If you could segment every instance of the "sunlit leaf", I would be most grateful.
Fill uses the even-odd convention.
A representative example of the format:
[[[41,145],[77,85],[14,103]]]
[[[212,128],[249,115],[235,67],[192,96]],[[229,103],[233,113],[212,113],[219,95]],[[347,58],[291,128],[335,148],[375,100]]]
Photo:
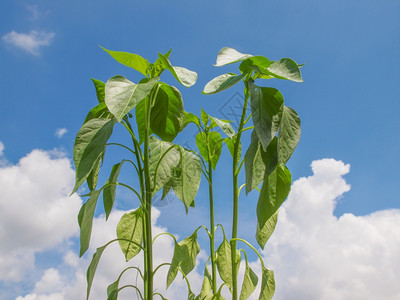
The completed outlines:
[[[283,98],[281,94],[277,89],[264,87],[259,87],[255,85],[251,85],[251,105],[252,117],[256,133],[261,143],[263,149],[265,150],[276,134],[279,128],[282,116],[283,102]]]
[[[210,295],[210,294],[212,290],[212,280],[211,275],[208,270],[208,266],[206,264],[204,271],[203,283],[202,284],[201,291],[197,299],[201,300],[206,299],[207,296]]]
[[[276,78],[289,80],[297,82],[303,82],[301,75],[300,69],[296,62],[289,58],[283,58],[280,60],[271,62],[271,64],[268,69],[268,73],[275,77]]]
[[[108,119],[112,119],[113,117],[111,113],[109,111],[105,103],[103,101],[96,106],[90,110],[85,119],[84,123],[88,122],[89,120],[97,118],[99,119],[103,118]]]
[[[222,66],[228,64],[234,63],[248,58],[253,56],[254,55],[247,54],[243,54],[232,48],[227,47],[223,47],[219,52],[217,56],[217,58],[215,66]]]
[[[249,298],[249,297],[254,291],[256,287],[258,282],[258,278],[254,271],[250,268],[246,258],[245,263],[246,263],[245,268],[244,280],[243,281],[241,292],[239,300],[245,300]]]
[[[127,262],[134,257],[139,253],[141,249],[138,245],[141,245],[143,233],[143,213],[140,207],[134,211],[124,214],[121,218],[117,226],[117,237],[120,239],[119,242],[120,247],[125,256]]]
[[[179,82],[186,87],[189,87],[195,84],[197,80],[197,73],[182,67],[172,66],[170,62],[166,56],[159,53],[159,58],[162,63],[164,69],[165,69],[169,70],[172,74],[178,81]]]
[[[265,176],[261,189],[257,205],[257,211],[258,227],[263,228],[270,217],[276,212],[287,197],[290,191],[291,183],[291,176],[290,172],[286,167],[282,167],[279,163],[274,171],[268,175]]]
[[[271,63],[268,58],[267,58],[263,56],[254,56],[244,60],[240,65],[239,67],[240,71],[244,74],[247,72],[252,72],[261,73],[267,71],[267,69],[270,65]]]
[[[136,105],[135,110],[135,114],[137,126],[137,128],[139,136],[139,144],[141,144],[144,142],[145,134],[145,115],[147,110],[146,110],[149,99],[147,96],[146,98],[141,101]],[[149,135],[152,134],[151,128],[149,128]]]
[[[232,273],[231,250],[231,245],[228,241],[224,235],[224,239],[220,245],[217,250],[217,256],[216,263],[218,270],[220,276],[223,281],[229,285],[229,287],[232,287]],[[240,253],[241,252],[237,251],[236,256],[236,263],[237,271],[239,270],[240,264]]]
[[[106,48],[100,47],[108,53],[118,62],[124,65],[134,69],[138,71],[144,75],[145,76],[147,76],[147,71],[149,67],[150,63],[145,59],[139,55],[131,53],[117,51],[113,51],[105,49]]]
[[[121,122],[122,118],[128,113],[142,100],[148,95],[156,83],[160,79],[157,77],[153,78],[143,83],[135,84],[122,76],[117,75],[113,77],[108,80],[105,86],[105,102],[109,110],[114,116],[118,122]]]
[[[200,127],[200,121],[199,117],[191,113],[184,112],[184,116],[182,124],[182,129],[188,125],[189,123],[193,123],[197,126]]]
[[[201,108],[201,120],[204,126],[207,127],[209,121],[209,117],[207,113]]]
[[[216,125],[220,127],[225,134],[230,138],[231,138],[234,136],[235,132],[231,125],[230,126],[229,121],[220,120],[220,119],[213,117],[210,116],[211,119],[214,124],[214,121]],[[211,127],[214,127],[212,123]]]
[[[260,228],[259,224],[257,224],[256,239],[261,248],[264,249],[265,245],[270,237],[274,231],[277,223],[278,217],[278,210],[267,220],[262,228]]]
[[[240,82],[243,77],[243,75],[237,75],[233,73],[228,73],[219,76],[213,79],[207,83],[202,92],[204,94],[212,94],[217,93],[226,89],[234,85],[239,82]]]
[[[93,79],[91,79],[95,87],[98,101],[100,103],[104,103],[105,91],[105,83],[99,80],[95,79],[91,78]]]
[[[262,272],[262,279],[260,295],[259,296],[259,300],[271,300],[273,297],[275,290],[275,285],[274,272],[263,267]]]

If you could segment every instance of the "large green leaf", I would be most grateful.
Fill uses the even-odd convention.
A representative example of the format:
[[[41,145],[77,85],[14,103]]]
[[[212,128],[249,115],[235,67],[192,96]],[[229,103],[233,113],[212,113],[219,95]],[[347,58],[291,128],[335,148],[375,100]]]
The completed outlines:
[[[140,207],[137,210],[124,214],[120,220],[117,226],[117,236],[119,240],[119,244],[121,249],[124,254],[127,262],[134,257],[139,253],[141,249],[138,245],[141,245],[143,233],[143,213]]]
[[[244,60],[240,65],[239,68],[242,73],[243,74],[253,71],[257,73],[260,73],[265,72],[270,65],[271,63],[268,58],[267,58],[263,56],[254,56]]]
[[[245,263],[246,263],[245,268],[245,273],[243,282],[240,296],[239,300],[245,300],[249,298],[249,297],[254,291],[256,287],[258,282],[258,278],[254,271],[250,268],[246,258]]]
[[[155,194],[159,190],[167,183],[172,179],[178,168],[180,161],[180,152],[174,144],[168,142],[162,141],[153,136],[151,136],[149,140],[150,155],[149,162],[149,169],[152,189]]]
[[[271,300],[273,297],[275,290],[275,285],[274,272],[263,267],[262,272],[262,279],[260,295],[259,296],[259,300]]]
[[[176,195],[184,204],[187,214],[189,206],[193,206],[194,204],[195,197],[199,188],[201,178],[201,174],[202,168],[200,159],[193,153],[179,146],[181,158],[179,166],[180,168],[180,172],[177,172],[173,179],[173,188]]]
[[[91,78],[93,79],[91,79],[95,87],[98,101],[100,103],[104,103],[105,93],[105,83],[99,80],[95,79]]]
[[[103,190],[103,202],[106,215],[106,220],[107,220],[114,204],[116,192],[116,185],[113,183],[116,183],[122,166],[125,161],[126,160],[122,160],[120,163],[116,164],[113,166],[109,177],[105,185],[110,184],[112,185],[106,186]]]
[[[265,245],[270,237],[274,231],[277,223],[278,217],[278,211],[280,210],[278,210],[267,220],[262,228],[260,228],[259,224],[257,224],[256,239],[261,248],[264,249]]]
[[[122,76],[118,75],[113,77],[108,80],[105,86],[105,102],[109,110],[114,116],[118,122],[121,122],[122,118],[129,112],[142,100],[148,95],[156,83],[160,79],[157,77],[153,78],[143,83],[135,84]]]
[[[251,137],[251,142],[247,151],[244,158],[246,179],[246,194],[247,194],[259,185],[263,181],[264,177],[265,169],[265,165],[262,158],[262,151],[261,144],[254,130]]]
[[[217,250],[217,256],[216,263],[218,270],[220,276],[223,281],[228,284],[231,289],[232,287],[232,272],[231,249],[231,245],[228,241],[224,235],[224,238]],[[240,264],[240,253],[237,249],[236,258],[236,263],[237,271],[239,270]]]
[[[259,87],[255,85],[251,85],[251,108],[254,127],[263,149],[265,150],[276,134],[279,128],[281,120],[283,107],[283,98],[281,93],[277,89],[264,87]]]
[[[139,55],[131,53],[117,51],[113,51],[105,49],[106,48],[100,47],[108,53],[118,62],[124,65],[134,69],[138,71],[144,75],[145,76],[147,76],[147,71],[150,65],[150,63],[145,59]]]
[[[80,257],[85,253],[89,246],[92,229],[93,220],[97,202],[99,196],[102,190],[91,191],[90,197],[86,203],[82,206],[78,215],[78,223],[80,227]]]
[[[75,141],[73,154],[76,171],[76,177],[75,186],[72,192],[73,193],[79,188],[90,174],[92,170],[97,164],[99,159],[104,153],[107,142],[112,133],[113,127],[116,121],[112,119],[100,119],[96,118],[88,121],[84,124],[78,132]]]
[[[159,58],[162,64],[163,68],[169,70],[172,74],[178,81],[179,82],[186,87],[189,87],[195,84],[197,80],[197,73],[182,67],[172,66],[170,62],[166,56],[160,53],[159,54]]]
[[[177,244],[175,244],[174,252],[170,267],[168,272],[167,279],[167,289],[175,278],[178,272],[179,267],[185,275],[191,272],[194,268],[196,264],[196,258],[200,251],[200,246],[197,240],[197,229],[193,234]]]
[[[214,170],[219,159],[221,153],[222,147],[222,140],[221,135],[217,132],[213,132],[211,131],[207,133],[201,132],[196,135],[196,144],[202,157],[203,157],[205,161],[209,162],[209,156],[211,159],[211,165]]]
[[[207,83],[202,92],[204,94],[212,94],[217,93],[226,89],[234,85],[240,81],[243,77],[243,75],[237,75],[233,73],[227,73],[222,75],[221,75],[213,79]]]
[[[276,78],[289,80],[297,82],[303,82],[301,75],[300,69],[296,62],[289,58],[283,58],[280,60],[271,62],[271,64],[268,69],[268,73],[267,74],[271,75]]]
[[[157,92],[155,101],[151,110],[150,125],[153,132],[163,140],[168,141],[173,141],[173,140],[181,130],[184,114],[182,97],[178,89],[161,82]]]
[[[271,216],[275,214],[275,213],[287,197],[290,191],[291,183],[291,176],[290,172],[286,167],[282,167],[279,163],[274,171],[268,175],[267,173],[265,177],[261,189],[257,205],[257,209],[258,227],[263,228],[265,224]]]
[[[278,159],[280,164],[285,165],[291,156],[299,141],[301,132],[300,123],[300,119],[296,112],[292,109],[290,107],[284,106],[283,111],[281,123],[278,135],[278,146],[279,150]]]
[[[254,55],[240,53],[236,50],[232,48],[227,47],[223,47],[219,52],[217,56],[217,58],[215,66],[221,66],[241,61],[253,56]]]

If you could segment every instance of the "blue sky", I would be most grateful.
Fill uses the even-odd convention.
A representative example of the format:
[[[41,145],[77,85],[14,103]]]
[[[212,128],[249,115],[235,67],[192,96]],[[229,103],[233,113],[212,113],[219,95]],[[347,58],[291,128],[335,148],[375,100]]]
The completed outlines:
[[[219,118],[227,114],[226,108],[239,99],[242,89],[240,85],[216,95],[205,96],[200,93],[206,83],[219,74],[236,71],[238,66],[214,67],[217,52],[224,46],[232,47],[241,52],[266,56],[273,60],[288,57],[306,65],[302,68],[304,83],[269,81],[264,84],[280,89],[287,104],[297,111],[302,121],[302,134],[300,143],[288,165],[294,180],[325,174],[310,171],[310,163],[328,157],[352,166],[349,172],[335,163],[329,165],[339,179],[343,176],[351,187],[336,195],[331,214],[339,220],[345,214],[364,218],[382,212],[393,212],[400,208],[398,192],[400,153],[398,112],[400,108],[400,2],[396,0],[374,1],[310,1],[180,1],[16,1],[0,2],[0,87],[2,91],[2,116],[0,120],[0,166],[4,172],[23,167],[22,159],[60,164],[61,169],[71,159],[74,138],[88,110],[96,104],[95,94],[90,78],[105,80],[120,73],[136,83],[140,78],[139,74],[113,61],[98,45],[114,50],[134,52],[154,62],[158,52],[165,52],[172,48],[171,60],[174,65],[183,66],[197,72],[199,76],[196,85],[188,89],[176,83],[170,75],[162,78],[182,91],[186,111],[199,113],[201,108]],[[47,270],[54,268],[62,278],[73,277],[61,261],[67,254],[54,251],[54,245],[61,243],[73,253],[76,248],[76,231],[66,231],[64,238],[51,240],[47,247],[31,246],[34,256],[32,266],[12,280],[0,269],[0,287],[8,287],[8,293],[1,300],[33,295],[39,300],[40,294],[59,293],[54,291],[35,290],[35,284]],[[207,201],[198,200],[198,207],[184,221],[187,227],[176,221],[176,214],[185,213],[180,202],[175,200],[168,206],[158,208],[161,213],[156,223],[182,236],[189,234],[197,223],[206,221]],[[254,212],[257,196],[255,192],[241,199],[242,234],[251,241],[254,222],[250,217]],[[230,191],[226,178],[230,172],[230,156],[225,152],[226,157],[220,161],[216,176],[216,199],[226,199]],[[221,223],[230,220],[230,206],[221,200],[217,204]],[[190,128],[176,141],[193,143],[194,128]],[[121,192],[119,209],[130,209],[127,195]],[[206,199],[207,190],[204,184],[199,194],[199,199]],[[12,199],[3,194],[0,203],[6,206]],[[109,164],[113,164],[118,154],[110,151]],[[11,197],[17,182],[8,183]],[[15,226],[15,234],[30,229]],[[20,204],[30,200],[21,194]],[[59,187],[65,189],[70,185],[68,180]],[[6,243],[0,233],[0,246]],[[34,148],[43,155],[33,153]]]

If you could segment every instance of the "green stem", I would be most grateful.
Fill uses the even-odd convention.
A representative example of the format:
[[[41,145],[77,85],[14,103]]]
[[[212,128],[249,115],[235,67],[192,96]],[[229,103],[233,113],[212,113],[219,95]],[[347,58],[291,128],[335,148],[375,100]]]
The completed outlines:
[[[239,154],[239,146],[240,146],[242,130],[245,123],[245,120],[249,97],[248,84],[245,80],[245,92],[244,90],[245,98],[241,118],[236,136],[234,138],[233,168],[233,214],[232,229],[231,250],[232,279],[232,300],[238,300],[238,289],[237,274],[236,259],[237,239],[238,219],[239,197],[238,178],[239,174],[238,170],[241,157]]]
[[[210,228],[211,232],[209,236],[210,238],[210,250],[211,256],[212,276],[212,284],[213,294],[217,294],[217,278],[215,250],[215,235],[214,214],[213,189],[212,182],[212,171],[211,158],[209,157],[208,173],[209,183],[209,190],[210,212]]]

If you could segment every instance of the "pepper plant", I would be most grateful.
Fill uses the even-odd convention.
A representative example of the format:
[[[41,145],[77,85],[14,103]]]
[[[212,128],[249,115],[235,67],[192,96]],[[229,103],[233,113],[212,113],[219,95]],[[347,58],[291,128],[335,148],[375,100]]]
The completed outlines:
[[[257,220],[256,239],[259,245],[263,248],[274,230],[277,222],[278,209],[287,197],[291,186],[291,174],[286,164],[298,143],[300,136],[300,119],[294,110],[284,105],[283,95],[275,88],[257,86],[255,81],[274,78],[302,82],[299,65],[290,58],[283,58],[278,61],[271,61],[266,57],[243,54],[231,48],[225,47],[218,53],[216,67],[240,62],[239,68],[240,74],[228,73],[218,76],[207,83],[203,90],[203,94],[212,94],[220,92],[242,81],[244,85],[244,100],[241,117],[236,134],[229,130],[223,130],[228,136],[224,140],[232,156],[233,167],[232,171],[233,203],[232,230],[231,238],[228,243],[224,233],[224,239],[217,251],[216,263],[220,276],[230,289],[233,300],[239,299],[238,273],[241,257],[240,253],[244,253],[245,263],[245,274],[240,295],[240,299],[247,299],[254,290],[258,282],[258,278],[248,265],[246,252],[242,249],[237,250],[237,242],[241,241],[254,250],[259,257],[262,269],[260,299],[272,299],[275,289],[274,272],[266,268],[259,252],[248,242],[238,237],[239,193],[245,185],[246,194],[255,189],[259,190],[259,195],[256,212]],[[252,130],[251,142],[242,160],[242,145],[241,139],[243,131]],[[239,187],[239,174],[244,163],[245,169],[245,183]],[[253,126],[245,127],[251,118]],[[247,114],[249,103],[251,112]]]
[[[93,80],[97,92],[98,104],[90,110],[76,137],[73,154],[76,171],[76,182],[72,194],[85,182],[89,188],[88,199],[83,205],[78,216],[80,231],[80,256],[84,254],[89,246],[93,219],[98,199],[102,193],[106,220],[108,218],[114,205],[117,185],[132,191],[132,206],[134,210],[123,215],[117,226],[117,238],[97,249],[88,268],[87,275],[88,286],[87,293],[88,298],[96,269],[103,252],[110,243],[118,242],[127,262],[143,250],[144,256],[144,269],[132,266],[123,270],[117,280],[107,288],[108,300],[117,299],[119,290],[130,287],[135,290],[141,299],[151,300],[155,294],[164,299],[161,293],[154,292],[153,279],[156,272],[165,265],[170,267],[169,279],[179,271],[185,277],[194,268],[196,256],[200,250],[195,234],[178,244],[171,234],[179,248],[180,252],[172,263],[166,263],[159,266],[153,266],[153,245],[157,238],[152,236],[151,217],[152,199],[163,188],[163,197],[172,189],[177,197],[184,203],[186,211],[192,206],[200,183],[201,173],[201,160],[192,152],[172,142],[185,125],[185,115],[181,93],[177,88],[160,81],[161,74],[167,70],[185,87],[191,87],[197,80],[197,74],[185,68],[173,66],[169,60],[170,52],[158,55],[158,59],[153,63],[136,54],[105,50],[117,61],[141,73],[144,77],[137,85],[122,76],[114,76],[105,83],[99,80]],[[98,184],[99,174],[107,147],[119,147],[129,156],[113,166],[107,181],[99,189]],[[119,281],[126,271],[134,269],[142,279],[144,288],[133,285],[119,287]],[[129,145],[109,141],[116,126],[126,131],[132,140]],[[139,188],[119,181],[118,178],[122,167],[130,168]],[[132,111],[135,110],[136,129],[131,125]],[[193,295],[188,281],[189,297]]]

